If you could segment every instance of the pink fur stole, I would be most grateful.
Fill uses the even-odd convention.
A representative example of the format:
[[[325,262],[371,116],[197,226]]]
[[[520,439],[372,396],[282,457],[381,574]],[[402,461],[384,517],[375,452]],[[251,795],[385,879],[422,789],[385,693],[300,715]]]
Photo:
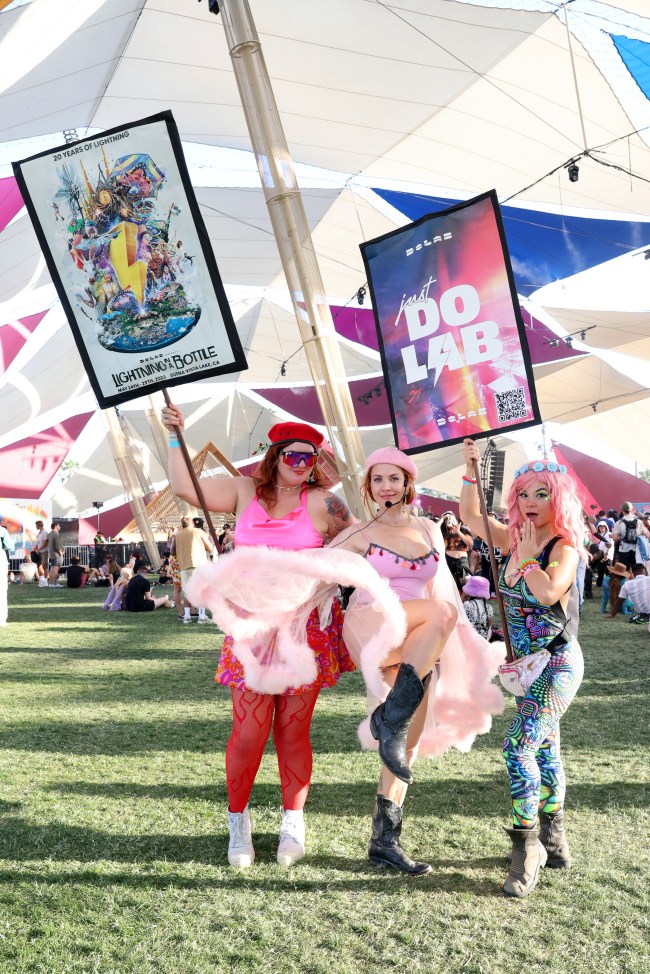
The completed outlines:
[[[233,635],[234,643],[232,650],[243,665],[246,685],[257,692],[275,694],[312,682],[316,678],[317,670],[313,652],[307,641],[305,629],[307,620],[314,608],[318,607],[322,628],[328,625],[332,602],[339,585],[355,587],[376,612],[377,626],[370,639],[367,652],[380,657],[402,642],[405,635],[405,615],[398,598],[388,585],[360,555],[337,549],[309,549],[295,551],[259,547],[239,547],[233,552],[197,569],[187,585],[187,595],[193,604],[208,607],[219,626]]]

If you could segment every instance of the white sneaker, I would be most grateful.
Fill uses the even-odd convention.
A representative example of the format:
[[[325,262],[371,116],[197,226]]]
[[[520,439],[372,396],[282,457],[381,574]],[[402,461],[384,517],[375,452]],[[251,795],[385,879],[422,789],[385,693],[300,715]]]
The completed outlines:
[[[289,866],[303,858],[305,854],[305,831],[303,810],[283,810],[280,831],[280,839],[277,854],[277,861],[280,865]]]
[[[241,868],[249,867],[253,863],[255,856],[251,833],[252,823],[249,811],[248,804],[242,813],[233,813],[228,809],[228,822],[230,833],[230,838],[228,852],[229,865]]]

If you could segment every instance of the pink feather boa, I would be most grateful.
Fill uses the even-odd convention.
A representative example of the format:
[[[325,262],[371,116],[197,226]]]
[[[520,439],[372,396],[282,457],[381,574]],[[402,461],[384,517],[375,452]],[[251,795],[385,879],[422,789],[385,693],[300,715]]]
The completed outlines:
[[[218,626],[234,636],[233,652],[242,663],[246,685],[257,692],[275,694],[312,682],[316,677],[316,665],[313,652],[308,644],[305,629],[307,620],[314,608],[318,607],[322,629],[328,624],[331,607],[338,585],[355,587],[376,611],[377,625],[367,647],[368,653],[380,659],[405,639],[406,625],[404,612],[398,598],[389,586],[361,556],[338,549],[279,550],[260,546],[238,548],[233,552],[197,569],[187,585],[187,595],[193,604],[209,607]]]

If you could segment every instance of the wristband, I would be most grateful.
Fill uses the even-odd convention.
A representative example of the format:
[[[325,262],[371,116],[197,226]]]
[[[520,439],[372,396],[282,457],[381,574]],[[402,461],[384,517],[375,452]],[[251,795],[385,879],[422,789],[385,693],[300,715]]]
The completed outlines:
[[[523,572],[527,566],[532,565],[538,565],[537,559],[529,558],[531,559],[526,559],[521,562],[518,567],[520,572]]]
[[[478,480],[470,478],[464,475],[462,477],[462,483],[466,485],[476,485]]]
[[[180,448],[181,445],[179,440],[177,437],[169,438],[168,445],[170,449],[176,448]]]
[[[521,576],[525,579],[527,575],[531,572],[535,570],[541,570],[540,565],[536,562],[530,563],[521,571]]]

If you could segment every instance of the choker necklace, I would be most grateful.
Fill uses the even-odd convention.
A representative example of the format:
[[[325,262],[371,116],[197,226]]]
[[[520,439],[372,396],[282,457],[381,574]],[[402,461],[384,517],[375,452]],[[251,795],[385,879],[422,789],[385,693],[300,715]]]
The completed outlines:
[[[400,512],[400,517],[395,521],[390,521],[384,520],[382,523],[386,526],[395,527],[399,527],[408,526],[410,522],[410,517],[411,517],[409,513],[406,514],[406,519],[405,521],[401,519],[404,515],[404,512]]]
[[[286,487],[274,483],[274,486],[278,489],[283,491],[287,491],[291,492],[299,489],[304,484],[299,484],[294,486]]]

